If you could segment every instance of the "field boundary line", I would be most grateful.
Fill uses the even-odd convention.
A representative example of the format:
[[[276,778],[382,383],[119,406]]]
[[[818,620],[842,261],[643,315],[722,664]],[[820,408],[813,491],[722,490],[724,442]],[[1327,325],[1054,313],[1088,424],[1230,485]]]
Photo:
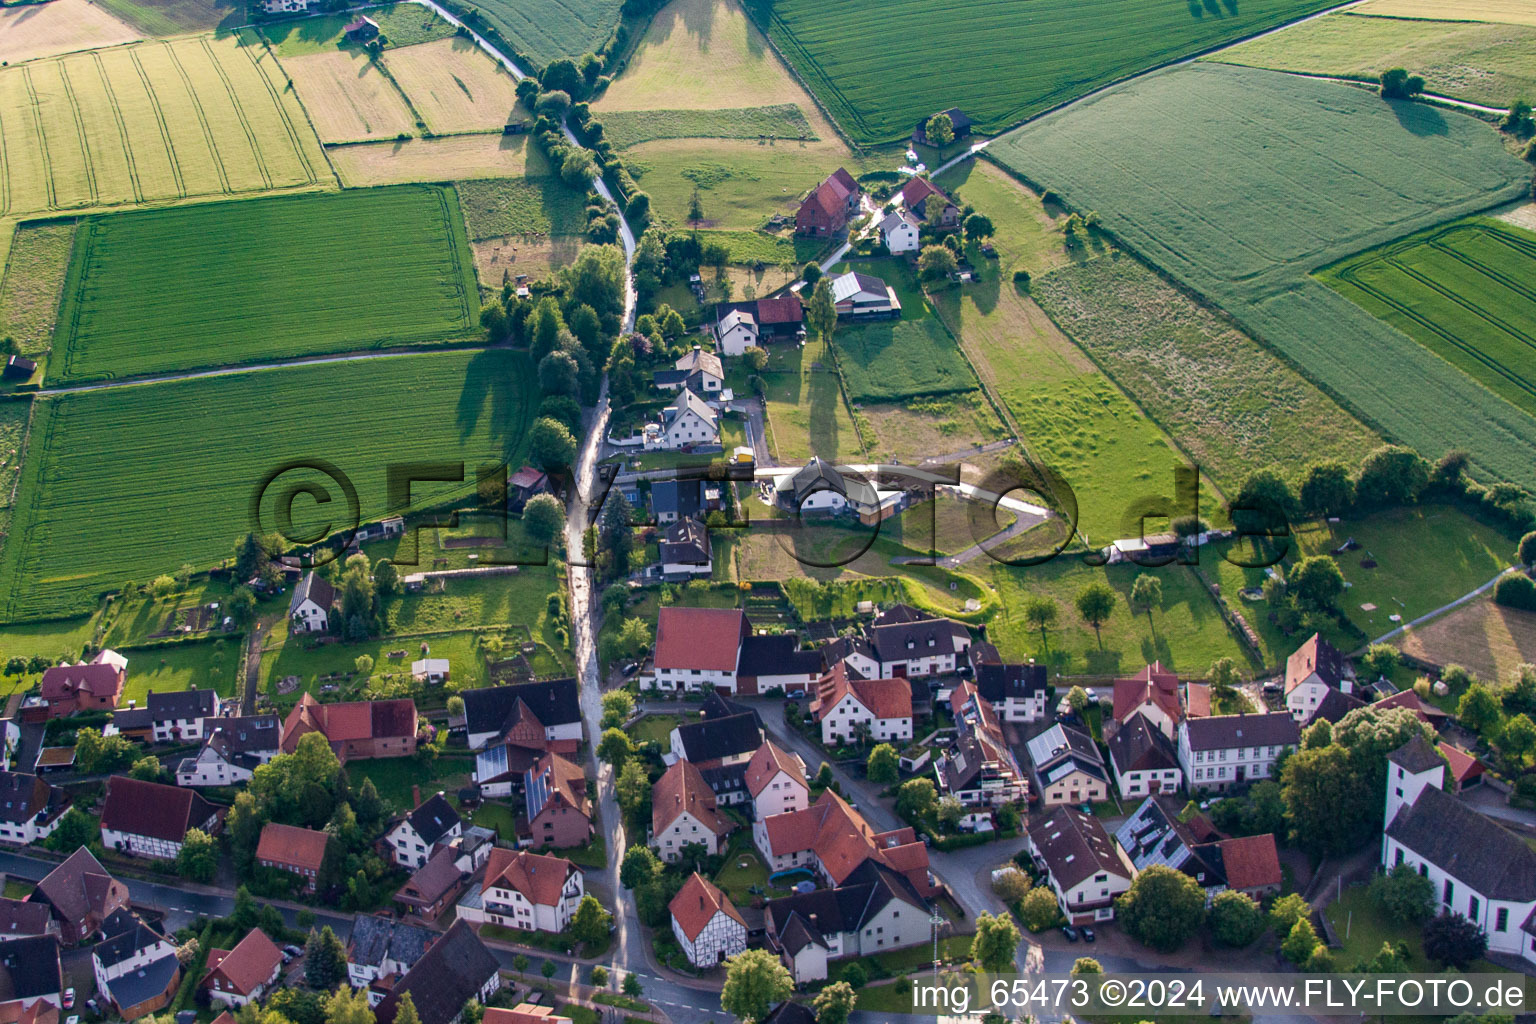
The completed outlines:
[[[76,349],[74,342],[77,333],[78,319],[85,302],[81,296],[85,287],[85,265],[89,262],[100,221],[94,217],[85,217],[78,222],[71,244],[71,250],[65,278],[60,290],[59,307],[50,348],[49,372],[44,377],[51,376],[54,358],[61,361],[63,375],[70,375],[75,359]]]
[[[1519,571],[1513,567],[1500,570],[1491,580],[1443,605],[1412,620],[1401,624],[1392,630],[1368,642],[1352,653],[1351,657],[1357,655],[1372,645],[1382,643],[1459,607],[1475,599],[1495,586],[1504,576]]]
[[[8,150],[5,140],[5,118],[0,115],[0,218],[9,213],[11,204],[11,191],[10,186],[11,172],[9,166]],[[9,262],[9,250],[7,250],[7,265]]]
[[[162,105],[153,85],[143,67],[136,47],[129,50],[130,60],[149,98],[168,159],[179,198],[187,198],[188,194],[185,182],[169,131]]]
[[[21,73],[22,79],[28,98],[38,142],[42,165],[46,176],[45,190],[49,209],[55,210],[59,209],[52,165],[46,137],[44,133],[36,91],[31,78],[31,65],[23,65]]]
[[[231,188],[223,157],[217,146],[200,99],[185,69],[176,55],[169,40],[162,40],[162,45],[170,63],[175,70],[187,92],[188,97],[194,110],[218,176],[222,192],[233,196],[236,192]]]
[[[414,120],[414,126],[422,126],[424,130],[434,136],[439,135],[427,121],[425,117],[416,107],[410,96],[387,67],[382,54],[376,58],[370,57],[369,64],[385,78],[400,97]],[[502,70],[498,63],[497,69]],[[348,101],[352,102],[349,94]]]
[[[98,53],[92,52],[91,54],[98,77],[101,81],[110,108],[117,126],[136,202],[142,203],[144,199],[143,188],[137,172],[136,165],[125,122],[118,103],[116,93],[110,82]]]
[[[273,51],[270,41],[259,27],[248,27],[262,43],[274,65],[283,75],[293,98],[315,138],[317,146],[336,185],[342,187],[341,178],[327,152],[327,145],[321,140],[312,116],[295,86],[291,77]],[[318,184],[320,179],[311,167],[312,178],[311,183]],[[288,120],[287,112],[284,108],[284,118]],[[292,131],[297,133],[298,129],[293,126]],[[305,162],[308,167],[307,157]]]
[[[283,100],[283,95],[279,93],[266,70],[261,65],[261,60],[251,52],[255,45],[245,43],[245,29],[236,34],[241,41],[238,47],[249,62],[266,89],[283,124],[295,156],[304,170],[307,184],[318,184],[318,176],[308,157],[304,152],[304,147]],[[276,58],[272,57],[273,64],[280,68]],[[319,141],[317,132],[315,136],[318,145]],[[297,90],[293,95],[297,100]]]
[[[57,62],[58,72],[77,132],[85,169],[87,187],[92,206],[100,204],[100,190],[88,135],[86,131],[75,90],[65,62],[61,60]]]
[[[270,169],[267,165],[266,157],[243,109],[237,91],[233,88],[226,70],[208,42],[208,36],[201,36],[199,42],[202,50],[210,62],[217,76],[230,100],[237,119],[252,151],[255,166],[259,170],[263,183],[263,190],[270,190],[274,187]]]

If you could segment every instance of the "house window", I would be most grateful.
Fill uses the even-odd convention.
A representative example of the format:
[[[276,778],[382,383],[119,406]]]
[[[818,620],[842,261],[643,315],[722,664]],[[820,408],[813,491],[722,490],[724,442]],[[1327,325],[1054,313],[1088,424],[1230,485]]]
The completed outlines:
[[[1508,920],[1508,909],[1500,907],[1496,912],[1495,925],[1495,931],[1499,932],[1503,932],[1507,930]]]
[[[1452,905],[1454,893],[1454,882],[1448,878],[1444,881],[1443,890],[1442,902],[1448,906]]]
[[[1478,918],[1480,906],[1479,901],[1475,896],[1469,896],[1468,907],[1468,919],[1475,922]]]

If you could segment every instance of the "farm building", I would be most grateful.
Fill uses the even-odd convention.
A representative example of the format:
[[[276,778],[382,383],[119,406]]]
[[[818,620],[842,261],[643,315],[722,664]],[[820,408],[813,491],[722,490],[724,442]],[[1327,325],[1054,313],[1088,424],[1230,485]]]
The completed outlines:
[[[728,356],[741,355],[749,347],[775,341],[798,341],[804,338],[804,309],[799,295],[790,290],[781,295],[744,302],[720,303],[715,306],[715,335],[720,352]],[[743,316],[733,319],[733,313]]]
[[[830,236],[844,230],[859,208],[862,193],[857,183],[845,169],[840,168],[808,194],[796,212],[796,234],[820,237]]]
[[[973,128],[973,120],[958,108],[950,108],[940,112],[949,116],[956,141],[970,136]],[[927,135],[927,124],[931,117],[920,119],[917,123],[911,137],[913,142],[920,145],[930,145]]]
[[[899,318],[901,314],[901,304],[894,288],[880,279],[854,271],[849,271],[832,279],[831,286],[836,310],[839,320],[874,320]]]
[[[926,178],[913,176],[901,190],[902,203],[915,217],[940,229],[953,229],[959,225],[959,209],[947,195]],[[929,206],[942,205],[942,209],[929,210]]]

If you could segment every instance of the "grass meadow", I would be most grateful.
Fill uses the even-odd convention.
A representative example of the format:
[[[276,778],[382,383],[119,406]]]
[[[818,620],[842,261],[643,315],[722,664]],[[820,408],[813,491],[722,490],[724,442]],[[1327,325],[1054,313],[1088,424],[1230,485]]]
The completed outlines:
[[[50,381],[72,383],[312,354],[465,338],[477,328],[478,296],[463,220],[452,189],[436,186],[409,187],[288,197],[92,217],[81,223],[60,312],[59,348],[50,365]]]
[[[397,141],[388,141],[328,147],[327,154],[343,185],[349,188],[430,181],[451,177],[458,180],[513,177],[548,178],[553,174],[547,158],[529,142],[529,136],[504,136],[497,134],[472,134]]]
[[[538,67],[561,57],[579,57],[585,53],[599,49],[620,21],[621,0],[483,0],[474,6],[483,18],[520,53]]]
[[[808,460],[813,454],[836,461],[863,452],[863,444],[843,396],[836,373],[822,343],[816,340],[801,347],[771,346],[769,365],[762,374],[765,385],[768,440],[778,460],[788,462]]]
[[[1334,14],[1225,50],[1209,59],[1226,63],[1289,71],[1375,79],[1386,68],[1405,67],[1424,77],[1427,91],[1493,106],[1506,106],[1515,98],[1536,96],[1536,25],[1499,25],[1465,21],[1434,21],[1426,17],[1394,18],[1363,16],[1352,11]]]
[[[11,531],[0,559],[0,618],[10,621],[88,613],[101,593],[191,564],[201,569],[227,556],[234,538],[258,525],[271,530],[281,521],[282,496],[292,496],[290,537],[322,535],[327,527],[345,529],[348,504],[336,480],[292,467],[307,460],[323,459],[351,478],[363,520],[389,513],[387,467],[401,462],[465,462],[465,483],[415,484],[410,497],[414,508],[472,492],[475,466],[502,461],[518,465],[531,415],[531,371],[523,354],[499,350],[408,355],[359,362],[267,370],[35,400],[34,421]],[[282,470],[282,481],[259,493],[263,479]],[[388,410],[387,431],[373,414]]]
[[[1536,421],[1427,350],[1306,275],[1320,266],[1435,223],[1511,200],[1529,187],[1530,167],[1509,154],[1486,123],[1422,104],[1387,102],[1367,91],[1260,70],[1199,63],[1148,76],[1031,123],[992,146],[990,154],[1041,188],[1053,189],[1078,210],[1097,210],[1106,229],[1153,264],[1227,311],[1252,338],[1272,347],[1368,425],[1434,456],[1450,447],[1469,451],[1479,474],[1534,485],[1536,474],[1528,455],[1536,440]]]
[[[559,235],[577,235],[583,233],[586,221],[583,197],[557,179],[511,179],[458,182],[455,187],[471,240],[478,241],[493,237],[520,234]]]
[[[35,355],[46,351],[50,345],[56,321],[60,296],[67,271],[75,232],[75,222],[67,220],[23,225],[16,228],[0,279],[0,336],[12,336],[24,354]]]
[[[327,144],[388,140],[417,133],[416,118],[400,90],[379,68],[366,52],[355,48],[324,50],[283,58],[282,66],[290,77],[321,142]]]
[[[1382,16],[1436,20],[1473,21],[1529,25],[1536,26],[1536,8],[1527,0],[1467,0],[1454,6],[1449,6],[1436,0],[1368,0],[1356,10],[1363,14]]]
[[[1319,278],[1367,310],[1421,343],[1515,405],[1536,415],[1536,235],[1494,219],[1482,218],[1444,226],[1356,256],[1326,269]]]
[[[382,61],[432,133],[436,135],[500,131],[514,113],[517,102],[514,78],[467,37],[454,37],[387,51]],[[520,116],[528,116],[526,111],[515,111]]]
[[[297,99],[287,91],[287,79],[252,33],[190,36],[68,55],[0,69],[0,144],[5,168],[0,174],[0,216],[315,187],[331,177],[323,153]]]
[[[989,0],[853,0],[831,5],[819,0],[750,0],[747,8],[845,131],[859,144],[881,144],[907,138],[918,120],[948,107],[959,107],[975,120],[980,131],[994,132],[1124,77],[1201,50],[1260,31],[1329,6],[1329,0],[1247,0],[1223,3],[1172,3],[1149,0],[1038,0],[1025,4],[998,4]],[[922,74],[903,77],[904,88],[892,88],[892,80],[912,58],[922,61]],[[895,40],[921,40],[920,50],[895,44]]]
[[[709,110],[668,109],[641,111],[618,111],[607,113],[602,117],[605,138],[614,146],[621,149],[644,142],[678,138],[708,138],[741,139],[775,138],[817,140],[815,131],[799,107],[792,104]]]

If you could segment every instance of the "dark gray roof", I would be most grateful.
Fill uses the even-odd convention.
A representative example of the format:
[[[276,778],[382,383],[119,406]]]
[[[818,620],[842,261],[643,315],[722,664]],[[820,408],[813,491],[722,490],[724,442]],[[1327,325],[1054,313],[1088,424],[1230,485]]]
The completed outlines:
[[[1162,797],[1148,797],[1116,832],[1115,838],[1138,872],[1156,864],[1172,867],[1194,878],[1205,888],[1227,884],[1219,846],[1210,840],[1213,829],[1202,829],[1202,835],[1179,819],[1177,801]],[[1196,820],[1207,826],[1206,820],[1198,816]]]
[[[685,724],[678,728],[684,759],[697,763],[755,751],[763,743],[758,717],[754,711],[720,718]]]
[[[798,650],[798,639],[792,634],[751,635],[742,641],[738,665],[738,676],[795,675],[817,676],[822,668],[822,654],[816,650]]]
[[[880,662],[893,662],[955,652],[955,643],[969,639],[969,633],[965,625],[947,619],[927,617],[916,621],[880,621],[870,628],[870,644]]]
[[[289,615],[294,614],[306,599],[312,600],[323,609],[329,610],[335,599],[334,586],[314,572],[306,573],[294,590],[290,603]]]
[[[803,1004],[790,1001],[786,1001],[773,1008],[760,1024],[816,1024],[815,1012],[809,1007]]]
[[[681,480],[654,480],[651,489],[651,502],[654,513],[659,516],[665,513],[674,513],[680,517],[693,517],[702,509],[702,489],[703,481],[697,479]]]
[[[907,878],[872,859],[865,859],[844,880],[844,884],[834,889],[821,889],[768,901],[763,911],[786,946],[794,945],[791,955],[810,941],[827,942],[821,937],[855,931],[893,900],[901,900],[920,910],[926,910],[926,904]]]
[[[163,994],[170,987],[179,967],[176,955],[172,952],[140,968],[128,972],[110,981],[109,986],[113,1001],[121,1011],[131,1008]]]
[[[468,923],[460,918],[405,974],[375,1010],[377,1024],[393,1024],[401,995],[409,993],[423,1024],[448,1024],[498,971],[499,963]]]
[[[24,773],[0,771],[0,821],[16,824],[23,824],[32,820],[40,814],[52,815],[68,804],[68,799],[62,790],[56,788],[34,775]]]
[[[1445,765],[1442,756],[1421,735],[1416,733],[1408,741],[1388,755],[1389,760],[1410,772],[1418,773]]]
[[[1106,745],[1117,774],[1132,771],[1178,769],[1177,751],[1173,743],[1142,714],[1133,714],[1128,722],[1117,730]]]
[[[457,812],[446,799],[443,793],[437,793],[426,800],[406,816],[411,826],[426,845],[430,847],[441,839],[454,827],[461,824],[461,820]]]
[[[1031,699],[1044,692],[1049,684],[1046,666],[1037,664],[1006,664],[983,662],[974,666],[974,682],[980,695],[994,704],[1001,704],[1010,698],[1019,699]]]
[[[112,712],[112,724],[121,732],[140,730],[149,730],[153,728],[154,720],[154,713],[147,707],[117,709]]]
[[[570,724],[581,720],[579,691],[574,677],[537,682],[464,690],[466,724],[469,733],[504,732],[516,723],[517,703],[520,698],[537,719],[546,726]]]
[[[212,747],[225,761],[252,769],[262,761],[260,754],[280,751],[280,723],[275,714],[218,719],[210,728],[204,746]]]
[[[28,1000],[47,995],[57,995],[63,988],[58,941],[51,935],[16,938],[0,944],[0,1003],[20,998]]]
[[[125,911],[112,914],[102,931],[108,936],[94,947],[91,955],[105,967],[110,967],[130,958],[139,952],[165,940],[163,935],[151,927],[136,915]]]
[[[41,935],[47,933],[51,917],[51,911],[47,904],[39,902],[31,902],[8,898],[0,898],[0,936]]]
[[[1191,750],[1227,749],[1258,746],[1296,746],[1300,738],[1299,727],[1289,713],[1284,711],[1261,714],[1233,715],[1188,719],[1182,724],[1188,731]]]
[[[1536,901],[1536,851],[1515,835],[1435,786],[1424,786],[1413,804],[1401,808],[1386,830],[1386,835],[1474,889],[1485,898],[1524,902]]]
[[[663,563],[704,566],[710,562],[710,542],[707,528],[697,518],[685,517],[668,527],[660,546],[660,558]]]
[[[373,967],[381,965],[387,952],[395,923],[393,919],[369,914],[359,914],[355,919],[348,941],[347,958],[350,963]]]
[[[1305,725],[1320,720],[1325,720],[1332,724],[1338,723],[1350,712],[1358,708],[1366,706],[1365,702],[1338,689],[1328,688],[1317,706],[1306,716]]]
[[[158,692],[152,690],[148,693],[146,705],[155,720],[194,720],[213,716],[217,693],[209,688],[180,691]]]

